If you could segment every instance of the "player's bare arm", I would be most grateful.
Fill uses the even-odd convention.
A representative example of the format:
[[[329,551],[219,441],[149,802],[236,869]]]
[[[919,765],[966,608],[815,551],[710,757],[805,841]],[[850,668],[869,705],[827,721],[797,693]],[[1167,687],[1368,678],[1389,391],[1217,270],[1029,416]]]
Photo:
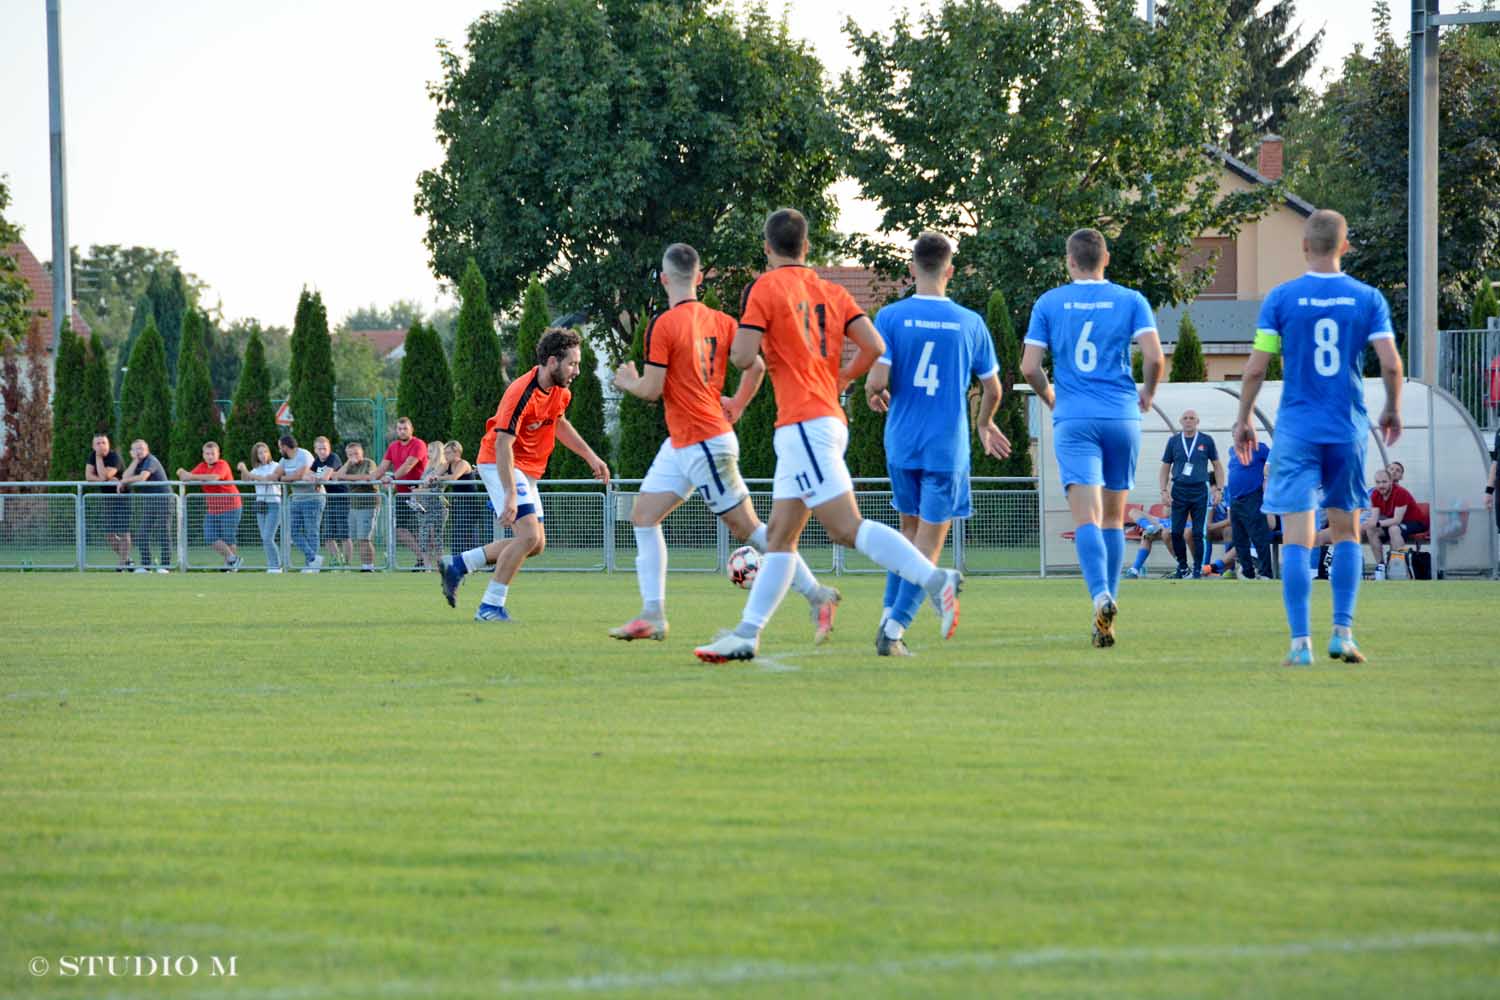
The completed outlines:
[[[613,380],[616,387],[646,401],[655,401],[661,398],[665,384],[666,368],[658,365],[647,365],[644,372],[638,371],[633,361],[627,361],[617,368]]]
[[[758,358],[763,334],[760,330],[742,326],[736,332],[730,352],[730,361],[741,371],[748,370]]]
[[[1032,344],[1026,344],[1021,363],[1021,372],[1023,377],[1043,403],[1050,409],[1055,405],[1055,394],[1043,367],[1045,348]]]
[[[720,397],[726,420],[733,424],[737,422],[763,383],[766,371],[764,360],[757,353],[749,367],[744,370],[734,397]]]
[[[1250,464],[1257,447],[1257,440],[1252,419],[1255,401],[1264,382],[1272,354],[1259,349],[1253,349],[1242,372],[1239,411],[1232,431],[1233,445],[1243,465]],[[1397,361],[1399,372],[1399,357]]]
[[[1381,367],[1381,377],[1386,390],[1386,403],[1377,421],[1387,446],[1394,444],[1399,438],[1403,428],[1400,413],[1400,397],[1404,374],[1402,362],[1393,338],[1382,338],[1372,342]]]
[[[981,395],[976,430],[986,453],[997,459],[1007,458],[1011,452],[1011,444],[1009,440],[993,421],[1002,396],[1002,388],[998,373],[994,373],[980,380],[981,386]],[[889,367],[880,364],[875,371]]]
[[[503,431],[498,431],[495,435],[495,463],[498,475],[504,494],[504,509],[497,511],[502,527],[510,527],[514,524],[517,513],[517,501],[514,471],[513,436]]]
[[[556,440],[584,459],[596,479],[607,484],[610,478],[610,473],[607,465],[593,450],[565,417],[559,417],[557,424]]]
[[[1141,335],[1136,339],[1136,343],[1142,354],[1142,384],[1139,390],[1139,409],[1142,414],[1150,413],[1161,374],[1164,369],[1164,357],[1158,332],[1153,330]]]
[[[866,402],[872,411],[884,413],[888,411],[890,399],[890,365],[878,360],[870,371],[865,383]]]
[[[841,393],[856,379],[866,374],[883,354],[885,345],[883,339],[867,316],[859,316],[848,325],[847,338],[854,342],[858,350],[854,357],[838,373],[838,386]]]

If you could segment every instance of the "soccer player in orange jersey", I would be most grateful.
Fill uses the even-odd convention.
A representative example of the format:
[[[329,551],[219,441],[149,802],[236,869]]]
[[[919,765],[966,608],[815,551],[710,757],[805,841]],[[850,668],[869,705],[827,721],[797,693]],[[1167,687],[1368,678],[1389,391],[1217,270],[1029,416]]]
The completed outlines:
[[[701,661],[715,663],[754,658],[760,632],[783,598],[795,574],[796,545],[810,515],[815,515],[836,544],[854,548],[904,580],[924,587],[939,616],[942,637],[949,638],[957,627],[961,578],[959,572],[939,569],[898,531],[860,516],[844,456],[849,432],[839,395],[850,382],[867,372],[883,351],[883,340],[843,287],[821,280],[805,263],[809,247],[806,218],[793,209],[779,209],[767,218],[764,233],[768,270],[747,288],[730,359],[740,369],[750,369],[761,352],[773,385],[778,409],[774,442],[777,459],[767,548],[740,621],[734,632],[694,651]],[[859,349],[848,365],[840,367],[845,336]]]
[[[508,587],[525,560],[542,552],[545,546],[542,501],[537,489],[557,440],[584,459],[598,480],[609,483],[609,467],[584,441],[564,415],[571,397],[569,386],[579,373],[581,360],[581,338],[573,329],[547,328],[537,345],[537,366],[513,382],[505,392],[494,416],[488,420],[475,464],[502,527],[511,528],[514,537],[465,551],[460,557],[443,557],[440,577],[443,593],[450,606],[456,606],[456,591],[464,575],[494,565],[493,577],[475,614],[475,621],[511,621],[506,605]]]
[[[670,309],[652,319],[645,336],[645,373],[640,373],[631,361],[618,367],[614,385],[644,400],[662,399],[669,432],[642,483],[631,512],[638,548],[636,568],[644,608],[637,618],[609,633],[620,640],[665,639],[668,631],[664,608],[667,549],[660,522],[696,491],[712,513],[721,518],[735,538],[765,553],[768,531],[756,515],[738,468],[738,441],[732,427],[763,381],[765,365],[757,356],[744,374],[734,398],[721,395],[737,323],[730,317],[697,301],[696,291],[703,278],[697,251],[679,242],[665,249],[660,280],[668,293]],[[801,557],[795,554],[793,586],[808,599],[817,644],[831,635],[839,592],[820,585]]]

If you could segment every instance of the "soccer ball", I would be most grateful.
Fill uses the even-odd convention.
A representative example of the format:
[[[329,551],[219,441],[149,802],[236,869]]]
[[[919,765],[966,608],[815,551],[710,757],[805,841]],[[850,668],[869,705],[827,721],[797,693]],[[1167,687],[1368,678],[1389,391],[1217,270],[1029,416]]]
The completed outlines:
[[[760,556],[759,552],[751,546],[742,546],[730,554],[727,563],[727,576],[734,585],[747,590],[751,588],[759,568]]]

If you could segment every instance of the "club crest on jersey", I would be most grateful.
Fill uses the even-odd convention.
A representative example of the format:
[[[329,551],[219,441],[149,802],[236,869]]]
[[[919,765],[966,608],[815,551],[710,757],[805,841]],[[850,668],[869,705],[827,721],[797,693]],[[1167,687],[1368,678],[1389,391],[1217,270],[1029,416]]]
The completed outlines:
[[[543,420],[530,423],[525,425],[525,429],[529,432],[535,431],[554,422],[553,418],[548,418]]]

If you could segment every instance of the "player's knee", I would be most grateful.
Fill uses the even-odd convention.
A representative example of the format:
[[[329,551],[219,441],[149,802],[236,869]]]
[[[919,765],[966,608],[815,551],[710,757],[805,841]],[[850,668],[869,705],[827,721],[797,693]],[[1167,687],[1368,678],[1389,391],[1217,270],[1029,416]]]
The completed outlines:
[[[852,523],[844,522],[825,526],[830,538],[836,544],[848,548],[855,548],[860,526],[864,523],[862,519],[856,519]]]
[[[639,505],[632,509],[631,518],[632,525],[637,528],[649,528],[655,526],[658,522],[652,519],[648,513],[640,509]]]

